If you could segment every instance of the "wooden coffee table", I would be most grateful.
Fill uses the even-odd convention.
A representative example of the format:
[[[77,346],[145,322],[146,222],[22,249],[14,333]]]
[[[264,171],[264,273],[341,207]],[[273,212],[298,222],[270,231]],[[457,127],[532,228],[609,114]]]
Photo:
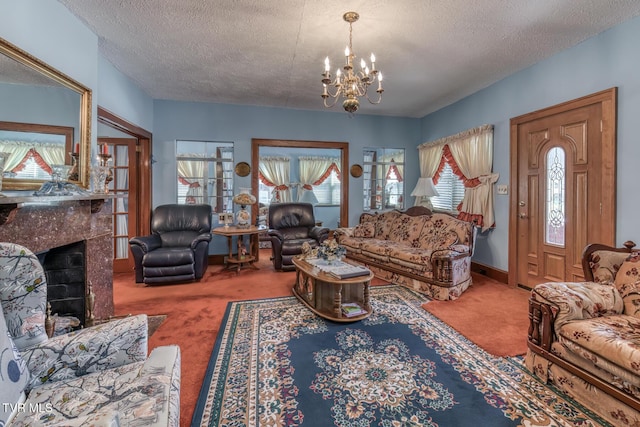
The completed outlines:
[[[370,303],[370,282],[375,275],[371,272],[367,275],[344,279],[339,279],[322,271],[317,267],[298,257],[293,257],[293,263],[296,269],[296,282],[292,290],[294,295],[312,311],[323,318],[337,322],[354,322],[368,317],[373,312]],[[346,303],[356,303],[367,312],[350,318],[343,315],[342,306]]]

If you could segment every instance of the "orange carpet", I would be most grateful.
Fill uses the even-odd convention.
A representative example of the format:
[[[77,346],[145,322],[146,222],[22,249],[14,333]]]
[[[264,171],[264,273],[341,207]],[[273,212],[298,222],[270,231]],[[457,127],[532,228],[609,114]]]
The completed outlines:
[[[464,336],[491,354],[498,356],[513,356],[525,354],[527,347],[527,336],[529,323],[528,314],[528,301],[530,292],[520,288],[513,287],[474,273],[473,278],[473,283],[457,300],[449,301],[431,301],[422,305],[425,309],[452,327]]]

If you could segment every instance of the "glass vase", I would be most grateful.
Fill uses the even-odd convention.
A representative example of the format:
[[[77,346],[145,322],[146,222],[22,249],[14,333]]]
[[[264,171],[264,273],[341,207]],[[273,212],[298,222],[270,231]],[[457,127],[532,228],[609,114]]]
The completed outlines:
[[[103,165],[97,165],[92,168],[92,176],[93,192],[99,194],[104,194],[108,193],[107,178],[110,173],[110,167]]]

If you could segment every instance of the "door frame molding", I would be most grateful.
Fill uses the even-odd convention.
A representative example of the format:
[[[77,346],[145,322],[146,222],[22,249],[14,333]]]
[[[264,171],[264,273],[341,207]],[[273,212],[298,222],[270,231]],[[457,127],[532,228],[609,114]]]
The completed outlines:
[[[525,123],[590,105],[600,103],[602,110],[601,138],[602,144],[601,171],[600,169],[602,198],[601,207],[601,217],[599,222],[601,242],[592,242],[615,246],[616,232],[616,159],[617,121],[617,86],[596,93],[512,118],[510,122],[510,185],[511,189],[509,204],[509,236],[517,236],[518,186],[519,171],[518,167],[519,149],[526,149],[522,144],[518,144],[518,127]],[[516,238],[509,238],[508,284],[512,286],[517,286],[517,257],[518,243]]]
[[[348,177],[349,163],[349,142],[312,141],[292,140],[264,139],[253,138],[251,150],[251,161],[252,175],[251,180],[253,193],[258,194],[259,151],[261,146],[276,147],[315,148],[320,149],[337,149],[341,150],[341,177],[340,225],[348,224],[349,212],[348,214],[349,200],[349,181]],[[258,204],[253,204],[253,217],[257,217]]]
[[[98,122],[109,126],[134,137],[138,139],[138,167],[141,172],[139,184],[137,189],[136,200],[138,203],[138,213],[137,222],[139,235],[150,235],[151,198],[152,194],[152,178],[151,157],[152,133],[134,124],[99,106],[98,107]]]

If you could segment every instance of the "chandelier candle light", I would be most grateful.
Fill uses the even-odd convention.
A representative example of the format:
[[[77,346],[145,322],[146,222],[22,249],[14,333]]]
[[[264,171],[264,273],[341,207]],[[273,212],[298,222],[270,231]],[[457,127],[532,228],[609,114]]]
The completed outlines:
[[[324,106],[328,108],[333,107],[336,103],[339,97],[344,98],[343,105],[344,110],[350,113],[355,113],[359,107],[359,98],[364,96],[371,104],[379,104],[383,93],[382,82],[382,73],[375,68],[375,55],[372,53],[370,58],[371,62],[371,68],[367,65],[365,60],[361,59],[360,63],[361,71],[354,71],[353,63],[356,57],[352,48],[352,24],[359,19],[359,14],[355,12],[346,12],[343,16],[344,20],[349,23],[349,43],[345,50],[346,63],[343,68],[344,74],[337,68],[335,79],[332,80],[329,58],[325,58],[325,70],[322,76],[323,90],[322,97],[324,101]],[[378,85],[377,90],[378,96],[377,100],[372,100],[369,96],[368,91],[369,87],[377,81]],[[335,87],[335,93],[331,93],[330,85]],[[335,98],[334,102],[328,102],[328,97]]]

